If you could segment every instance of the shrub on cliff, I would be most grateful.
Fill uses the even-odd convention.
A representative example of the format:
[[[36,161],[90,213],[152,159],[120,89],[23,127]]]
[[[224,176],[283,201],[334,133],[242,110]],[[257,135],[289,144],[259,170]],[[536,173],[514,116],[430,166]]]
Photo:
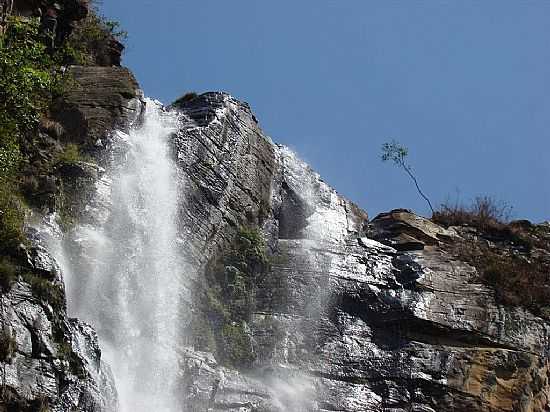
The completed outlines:
[[[124,43],[127,37],[127,32],[121,29],[119,22],[104,18],[99,12],[97,6],[92,6],[86,18],[76,23],[75,29],[67,39],[62,49],[63,57],[64,61],[69,64],[88,65],[109,65],[119,63],[120,55],[124,48]]]
[[[243,324],[234,323],[224,325],[222,332],[222,350],[218,352],[225,364],[235,368],[246,368],[251,367],[256,357],[253,351],[251,339]]]
[[[15,18],[11,18],[6,33],[0,36],[0,179],[7,179],[13,176],[21,159],[20,146],[20,141],[23,135],[36,129],[39,120],[51,101],[52,94],[59,90],[60,78],[54,71],[55,63],[52,57],[48,53],[40,35],[38,21],[33,20],[25,21]]]
[[[255,286],[258,277],[266,273],[269,269],[269,260],[267,254],[267,245],[260,230],[256,227],[241,227],[234,237],[232,242],[224,253],[214,260],[210,262],[206,270],[206,290],[201,292],[201,314],[195,316],[191,324],[191,332],[193,336],[193,344],[197,349],[214,351],[218,360],[228,366],[238,368],[249,368],[256,357],[251,350],[252,344],[247,325],[254,310]]]
[[[0,208],[0,255],[13,255],[21,243],[25,242],[22,230],[25,214],[23,204],[17,195],[14,193],[12,185],[8,182],[0,180]]]
[[[550,251],[547,235],[539,233],[541,228],[526,221],[508,222],[511,211],[511,207],[486,196],[476,198],[472,205],[466,206],[459,204],[444,204],[433,216],[432,221],[447,227],[452,226],[474,228],[463,232],[463,239],[457,239],[447,246],[460,259],[477,268],[478,279],[494,288],[496,301],[507,306],[521,306],[538,315],[550,318],[550,262],[546,257]]]
[[[509,306],[518,306],[523,307],[535,314],[550,319],[550,262],[536,254],[520,254],[512,248],[509,249],[503,246],[497,247],[481,242],[459,242],[454,248],[455,253],[459,258],[475,267],[482,282],[489,285],[494,289],[497,302]]]
[[[77,144],[70,143],[65,146],[62,152],[61,151],[55,159],[55,163],[59,165],[72,165],[77,163],[83,160],[83,157]]]
[[[33,273],[23,273],[23,280],[30,284],[34,296],[38,298],[43,302],[51,305],[55,312],[59,312],[65,305],[64,292],[62,288],[58,285]]]
[[[5,258],[1,258],[0,261],[0,292],[4,293],[8,291],[11,287],[12,283],[16,280],[18,275],[16,266],[12,262]]]
[[[23,205],[17,196],[18,188],[18,173],[21,161],[25,158],[21,149],[23,141],[36,130],[40,117],[46,110],[53,95],[59,90],[60,76],[55,73],[55,61],[48,53],[39,30],[38,21],[13,18],[9,20],[6,32],[0,35],[0,255],[12,254],[23,238],[21,231],[24,218]]]
[[[502,228],[510,218],[512,208],[508,205],[504,203],[499,203],[489,196],[478,196],[469,207],[457,202],[453,204],[448,202],[441,205],[440,209],[434,212],[432,219],[434,222],[447,227],[452,226],[468,225],[483,230]]]

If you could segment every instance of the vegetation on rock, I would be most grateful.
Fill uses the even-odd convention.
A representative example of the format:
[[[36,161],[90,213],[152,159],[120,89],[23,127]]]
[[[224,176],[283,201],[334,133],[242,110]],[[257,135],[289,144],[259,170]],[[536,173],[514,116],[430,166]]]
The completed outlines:
[[[440,209],[434,212],[432,219],[434,222],[446,227],[464,225],[471,226],[485,231],[493,229],[500,229],[505,227],[508,220],[509,220],[512,208],[508,205],[503,203],[499,203],[489,196],[478,196],[470,206],[466,206],[458,202],[452,203],[447,202],[441,205]]]
[[[100,14],[96,4],[93,4],[86,18],[76,23],[74,30],[67,39],[61,51],[63,56],[63,61],[68,64],[89,65],[110,65],[113,59],[111,55],[121,53],[124,47],[123,44],[127,38],[127,32],[121,29],[119,22],[107,19]]]
[[[83,160],[83,157],[80,151],[79,146],[73,143],[70,143],[64,147],[63,151],[59,153],[54,162],[59,165],[73,165]]]
[[[269,260],[266,252],[267,248],[264,238],[258,228],[241,227],[227,251],[218,259],[212,262],[207,269],[207,288],[202,295],[201,303],[201,312],[205,315],[195,317],[192,326],[195,346],[200,349],[213,351],[221,362],[228,366],[239,368],[246,368],[251,366],[255,358],[252,348],[252,344],[250,334],[247,330],[247,324],[254,309],[254,290],[257,277],[269,271]]]
[[[58,358],[67,362],[69,366],[69,371],[79,377],[84,378],[85,374],[84,367],[81,360],[75,352],[74,352],[70,343],[62,341],[58,345]]]
[[[20,245],[26,241],[22,230],[24,222],[25,212],[24,205],[16,191],[16,187],[13,182],[6,179],[0,179],[0,256],[12,256],[16,255]]]
[[[235,323],[229,324],[225,324],[222,329],[221,333],[222,337],[222,347],[219,353],[223,354],[223,359],[227,365],[235,367],[251,365],[255,358],[252,348],[252,344],[250,335],[245,329],[245,323]]]
[[[54,162],[38,161],[36,152],[41,149],[36,140],[40,130],[58,139],[63,130],[61,126],[48,118],[54,100],[63,95],[65,88],[71,83],[70,76],[64,75],[61,65],[67,63],[94,64],[114,40],[118,41],[125,39],[125,33],[121,31],[117,22],[109,21],[100,16],[95,7],[83,21],[77,23],[75,29],[62,46],[52,51],[45,43],[45,35],[41,32],[38,18],[10,17],[5,32],[0,33],[0,256],[14,256],[20,244],[24,242],[23,227],[26,206],[21,200],[24,194],[30,199],[34,199],[34,193],[39,187],[37,174],[53,174],[52,164],[73,164],[81,159],[80,148],[74,144],[67,145],[61,154],[48,153]]]
[[[13,282],[17,279],[18,273],[17,268],[9,259],[5,258],[0,258],[0,289],[2,293],[9,291]]]
[[[60,286],[50,281],[32,273],[26,273],[22,275],[24,280],[31,285],[33,295],[43,302],[51,305],[55,312],[61,310],[64,306],[64,291]]]
[[[38,22],[33,20],[25,21],[16,18],[12,18],[5,34],[0,35],[0,178],[3,182],[13,180],[17,172],[22,159],[21,144],[25,135],[36,131],[40,117],[46,110],[54,94],[59,91],[61,77],[55,70],[56,65],[53,57],[49,54],[40,34]]]
[[[455,205],[443,205],[433,216],[433,221],[446,227],[454,226],[459,228],[463,240],[454,240],[446,246],[458,257],[476,268],[480,276],[479,280],[493,287],[497,301],[507,306],[521,306],[540,316],[550,318],[550,261],[550,230],[545,230],[540,226],[533,225],[526,221],[508,222],[511,208],[507,205],[498,203],[489,197],[477,197],[471,206]],[[463,228],[473,228],[474,232],[469,232]]]

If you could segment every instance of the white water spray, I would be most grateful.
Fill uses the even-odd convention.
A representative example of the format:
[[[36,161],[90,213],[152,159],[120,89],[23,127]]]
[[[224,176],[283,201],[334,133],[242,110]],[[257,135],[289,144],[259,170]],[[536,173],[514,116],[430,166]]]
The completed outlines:
[[[111,191],[106,194],[110,199],[106,220],[102,223],[78,227],[71,247],[65,248],[71,262],[67,280],[70,315],[79,317],[97,328],[105,359],[110,364],[116,380],[121,412],[170,412],[182,410],[177,400],[179,373],[177,350],[181,322],[181,303],[185,298],[185,280],[186,268],[179,249],[177,220],[178,188],[176,166],[170,155],[169,137],[177,130],[178,122],[177,114],[163,111],[157,103],[148,100],[144,123],[127,135],[118,133],[119,147],[114,150],[123,156],[108,174],[112,177]]]

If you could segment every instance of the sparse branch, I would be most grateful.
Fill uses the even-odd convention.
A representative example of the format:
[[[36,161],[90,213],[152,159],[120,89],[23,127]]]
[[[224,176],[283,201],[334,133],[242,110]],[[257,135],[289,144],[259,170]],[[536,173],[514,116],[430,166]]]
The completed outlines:
[[[421,196],[428,204],[433,215],[435,212],[430,200],[429,199],[422,191],[415,176],[413,174],[410,169],[407,165],[403,164],[402,166],[403,168],[413,181],[415,185],[417,190]]]
[[[417,179],[412,172],[412,167],[405,162],[405,159],[408,154],[408,148],[400,144],[394,140],[388,143],[384,143],[382,146],[382,152],[381,159],[385,162],[390,160],[394,162],[395,165],[403,169],[407,174],[413,181],[420,196],[427,202],[430,209],[433,215],[435,211],[428,197],[424,194],[419,185]]]

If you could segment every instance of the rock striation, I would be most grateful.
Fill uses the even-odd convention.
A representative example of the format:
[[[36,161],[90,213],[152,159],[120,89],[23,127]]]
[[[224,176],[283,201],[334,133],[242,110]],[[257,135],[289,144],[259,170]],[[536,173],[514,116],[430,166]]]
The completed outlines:
[[[182,322],[182,339],[175,343],[180,353],[181,396],[187,410],[267,411],[486,412],[540,412],[549,410],[549,324],[545,313],[522,304],[508,305],[498,298],[497,285],[487,283],[477,267],[454,247],[480,243],[527,259],[549,257],[550,226],[536,226],[537,243],[529,249],[491,237],[469,227],[443,227],[402,208],[369,219],[367,213],[339,194],[288,148],[275,144],[263,133],[249,106],[224,93],[208,93],[179,100],[172,108],[180,112],[180,128],[170,141],[180,187],[177,227],[187,264],[195,270],[187,274],[192,290]],[[116,395],[107,366],[100,362],[100,350],[92,326],[67,318],[63,307],[57,309],[37,298],[31,284],[22,279],[10,292],[2,295],[2,322],[10,349],[2,363],[4,393],[28,411],[46,399],[52,411],[116,411]],[[110,150],[108,129],[138,121],[142,105],[136,83],[124,68],[72,68],[78,83],[86,90],[96,83],[102,86],[85,95],[76,90],[63,102],[57,118],[65,130],[64,139],[88,146],[101,163]],[[102,202],[101,192],[109,191],[104,168],[81,161],[61,172],[59,189],[77,221],[105,220],[108,201]],[[62,288],[62,274],[41,241],[40,233],[33,234],[34,244],[27,252],[30,266]],[[54,336],[61,324],[62,338]],[[244,286],[245,298],[237,292]],[[250,234],[258,232],[262,241]]]
[[[495,290],[478,280],[476,268],[450,253],[446,245],[467,238],[462,230],[447,229],[403,209],[380,215],[368,223],[366,213],[339,195],[289,149],[274,144],[261,131],[248,106],[222,93],[209,93],[180,104],[185,121],[173,145],[187,188],[187,202],[182,208],[182,223],[191,239],[189,255],[199,267],[229,246],[237,227],[248,224],[259,224],[267,240],[272,264],[268,274],[255,278],[249,318],[243,328],[250,337],[247,349],[254,354],[254,367],[238,372],[220,366],[212,356],[196,351],[188,352],[187,377],[191,404],[197,409],[208,406],[225,410],[454,411],[543,411],[548,409],[548,321],[522,308],[502,305],[495,298]]]
[[[116,129],[124,129],[139,118],[143,104],[138,84],[133,75],[127,68],[117,67],[87,66],[72,66],[68,71],[67,75],[72,85],[55,104],[52,118],[62,126],[62,132],[61,141],[76,143],[86,148],[102,147],[105,139],[109,133]]]
[[[67,316],[64,298],[64,279],[57,263],[44,246],[44,239],[39,232],[31,231],[29,235],[32,245],[24,251],[27,257],[26,270],[34,274],[25,276],[0,296],[1,352],[1,397],[0,411],[42,411],[63,412],[73,410],[92,412],[103,411],[113,411],[117,409],[116,390],[109,367],[101,361],[101,352],[95,331],[91,326]],[[54,299],[52,293],[59,293]]]

